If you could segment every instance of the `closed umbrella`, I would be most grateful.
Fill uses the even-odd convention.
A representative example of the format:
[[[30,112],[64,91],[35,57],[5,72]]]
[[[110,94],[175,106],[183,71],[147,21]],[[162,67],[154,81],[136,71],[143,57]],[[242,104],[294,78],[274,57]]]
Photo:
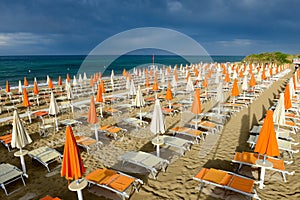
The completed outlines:
[[[186,91],[190,93],[190,102],[192,98],[191,95],[191,94],[194,90],[193,81],[192,83],[191,77],[189,77],[187,83],[186,87]]]
[[[218,114],[222,113],[221,112],[221,104],[223,103],[224,99],[223,91],[222,82],[221,82],[218,84],[216,97],[218,104]]]
[[[72,128],[68,125],[66,128],[66,137],[65,141],[63,158],[61,172],[61,176],[66,178],[69,181],[74,179],[75,181],[76,182],[72,182],[69,186],[69,189],[73,191],[76,190],[75,187],[82,187],[87,185],[85,181],[85,180],[80,181],[79,179],[82,177],[85,172],[85,170],[81,157],[79,149],[77,145],[76,140],[73,134]],[[77,189],[78,200],[82,200],[83,199],[81,189]]]
[[[96,102],[100,103],[100,116],[103,117],[102,108],[102,104],[104,101],[103,100],[102,89],[101,84],[98,84],[98,89],[96,97]]]
[[[284,98],[284,93],[280,93],[280,96],[275,109],[274,111],[273,120],[276,125],[277,123],[278,128],[276,134],[278,134],[279,133],[280,125],[285,125],[285,115]],[[278,135],[275,136],[278,138]]]
[[[39,107],[39,96],[38,85],[36,79],[34,81],[34,85],[33,92],[35,96],[36,94],[36,100]]]
[[[52,91],[51,92],[50,102],[49,111],[49,115],[54,115],[55,119],[56,132],[57,130],[58,132],[58,125],[57,116],[59,112],[59,108],[57,104],[56,100]]]
[[[97,125],[96,125],[98,121],[97,115],[96,113],[96,109],[95,105],[94,98],[95,97],[91,96],[90,105],[89,109],[88,114],[87,122],[93,124],[94,124],[95,133],[95,137],[98,142],[98,136]]]
[[[9,93],[10,93],[10,85],[8,81],[6,81],[6,92]]]
[[[30,107],[30,104],[28,96],[26,89],[27,88],[24,88],[23,93],[23,106],[27,108],[27,112],[29,121],[31,123]]]
[[[235,79],[234,82],[232,89],[231,95],[233,98],[233,103],[235,103],[235,97],[239,95],[239,91],[238,86],[237,79]]]
[[[195,91],[194,95],[194,99],[192,104],[191,111],[193,113],[196,115],[196,124],[195,122],[196,126],[195,124],[196,129],[198,129],[197,125],[198,121],[198,114],[201,114],[202,112],[202,107],[200,97],[200,90],[198,87]]]
[[[173,98],[171,87],[171,85],[172,84],[168,83],[168,87],[166,92],[166,96],[165,99],[169,101],[169,107],[171,110],[171,101]]]
[[[140,119],[142,120],[141,108],[145,106],[145,103],[142,93],[140,86],[138,86],[138,88],[135,99],[134,104],[135,106],[140,108]]]
[[[252,87],[253,93],[255,92],[255,89],[254,89],[256,85],[256,82],[255,77],[253,72],[252,74],[249,82],[249,86]]]
[[[27,87],[29,85],[26,77],[24,77],[24,86]]]
[[[242,84],[242,88],[244,95],[245,98],[246,92],[248,89],[247,76],[244,76]]]
[[[291,108],[292,107],[292,103],[291,101],[289,84],[287,84],[284,92],[284,100],[285,110],[287,110]]]
[[[13,122],[12,137],[11,144],[12,148],[17,148],[21,151],[15,153],[14,155],[17,157],[20,157],[22,168],[23,171],[28,178],[28,176],[26,173],[26,167],[24,157],[28,152],[27,150],[23,150],[22,147],[23,149],[26,145],[31,143],[32,141],[30,137],[27,133],[25,128],[24,127],[22,122],[21,121],[17,112],[15,109],[13,117]]]
[[[155,79],[153,83],[153,85],[152,90],[156,92],[159,90],[157,80]]]
[[[21,82],[21,80],[19,80],[18,93],[21,94],[22,94],[23,90]]]
[[[74,113],[74,111],[72,103],[72,99],[74,98],[71,84],[68,84],[67,87],[67,97],[70,103],[71,107],[72,113]]]
[[[156,151],[157,149],[157,154],[158,158],[160,156],[159,149],[159,143],[158,145],[159,137],[159,133],[165,133],[165,126],[164,119],[161,107],[159,100],[160,99],[156,99],[153,112],[152,118],[150,126],[150,131],[158,136],[157,137],[155,140],[157,140]]]
[[[274,127],[273,116],[273,112],[272,110],[268,110],[262,127],[260,133],[258,137],[254,151],[255,152],[259,153],[260,155],[264,155],[264,159],[262,160],[258,160],[256,164],[262,167],[260,178],[261,179],[260,184],[260,188],[262,189],[264,185],[263,184],[265,171],[265,167],[272,167],[272,163],[270,163],[266,160],[266,156],[279,156],[280,154],[279,150],[276,136]]]
[[[53,88],[53,83],[51,78],[49,76],[48,84],[48,88],[52,90]]]

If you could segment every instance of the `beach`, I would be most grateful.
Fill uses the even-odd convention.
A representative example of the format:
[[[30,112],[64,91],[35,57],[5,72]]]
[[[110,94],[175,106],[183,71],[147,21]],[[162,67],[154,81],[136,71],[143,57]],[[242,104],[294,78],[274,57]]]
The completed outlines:
[[[129,164],[124,167],[118,157],[128,151],[142,151],[157,154],[151,142],[155,135],[149,131],[149,125],[143,128],[137,128],[123,124],[123,118],[134,117],[139,113],[139,109],[134,109],[120,114],[104,116],[97,124],[102,126],[113,124],[117,124],[128,130],[121,141],[100,134],[101,147],[89,154],[84,148],[79,148],[87,174],[98,168],[106,167],[126,173],[145,181],[139,192],[134,192],[130,198],[134,200],[145,199],[206,199],[246,199],[246,196],[207,185],[199,192],[198,187],[198,182],[192,179],[202,167],[221,169],[236,172],[238,165],[231,162],[236,151],[250,151],[247,141],[251,128],[261,119],[272,104],[273,99],[282,90],[285,83],[293,74],[293,70],[276,81],[249,105],[230,117],[220,132],[206,135],[205,141],[193,144],[190,151],[185,151],[185,155],[181,155],[176,148],[163,146],[160,153],[161,157],[171,161],[165,172],[159,172],[157,181],[148,177],[149,172],[141,167]],[[45,167],[28,156],[25,156],[28,176],[25,180],[26,186],[22,188],[22,183],[18,182],[10,188],[17,191],[7,196],[0,191],[0,198],[9,200],[16,199],[22,200],[42,198],[47,195],[56,196],[62,199],[77,199],[76,192],[68,191],[68,181],[60,175],[61,165],[56,162],[50,165],[51,172],[47,172]],[[300,199],[300,166],[299,162],[300,158],[299,154],[294,154],[293,163],[285,166],[287,171],[295,171],[295,175],[288,175],[286,184],[283,180],[280,173],[267,170],[265,178],[265,189],[257,189],[258,194],[261,199]],[[24,117],[25,127],[33,141],[25,149],[32,150],[44,146],[54,148],[63,154],[66,130],[64,125],[59,125],[59,132],[51,133],[46,137],[40,137],[38,119],[33,117],[31,123]],[[66,119],[81,119],[81,125],[73,128],[74,134],[83,132],[93,137],[93,126],[86,122],[87,110],[75,109],[74,113],[70,112],[59,114],[59,121]],[[165,115],[165,121],[166,135],[173,135],[169,130],[177,126],[182,126],[193,117],[190,111],[190,107],[172,115]],[[106,190],[94,186],[83,190],[84,199],[120,199],[120,197]],[[15,149],[10,152],[1,144],[0,163],[7,162],[20,168],[20,160],[14,156]],[[257,180],[259,179],[259,169],[243,166],[239,173]],[[202,108],[205,113],[217,104],[215,98],[203,101]],[[11,122],[3,122],[1,127],[3,134],[11,132]],[[178,95],[171,101],[174,102],[189,98],[189,95]],[[142,112],[153,112],[154,103],[142,108]],[[43,106],[32,106],[32,110],[48,109],[48,105],[44,104]],[[106,97],[124,93],[126,90],[121,90],[117,92],[104,94]],[[12,116],[12,112],[2,112],[1,118]],[[73,104],[90,98],[88,97],[74,99]],[[296,142],[300,142],[299,133],[293,136]],[[283,153],[283,160],[291,160],[286,153]],[[24,113],[26,109],[19,105],[18,111]],[[118,102],[107,106],[118,108]],[[161,101],[162,106],[168,106],[168,101]],[[230,95],[230,91],[224,92],[227,99]],[[147,94],[144,98],[153,97],[153,94]],[[165,94],[163,89],[157,96]],[[125,99],[126,103],[130,103],[132,99]]]

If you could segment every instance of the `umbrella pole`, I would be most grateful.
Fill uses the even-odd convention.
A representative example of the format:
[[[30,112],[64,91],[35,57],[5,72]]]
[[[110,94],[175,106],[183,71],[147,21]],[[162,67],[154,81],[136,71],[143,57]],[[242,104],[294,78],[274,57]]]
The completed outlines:
[[[39,95],[36,95],[36,98],[38,106],[39,106]]]
[[[100,102],[100,116],[103,117],[102,110],[102,104]]]
[[[26,173],[26,168],[24,156],[25,155],[29,152],[26,150],[22,150],[22,148],[19,149],[21,150],[16,152],[15,151],[14,156],[19,157],[20,157],[20,158],[22,169],[23,172],[25,177],[28,178],[28,175]]]
[[[33,122],[31,120],[30,111],[30,107],[28,107],[28,112],[27,110],[28,114],[28,118],[30,123]]]
[[[196,114],[196,118],[195,129],[197,130],[198,129],[197,124],[198,126],[198,114]]]
[[[140,120],[142,120],[142,119],[141,106],[140,107]]]
[[[169,101],[169,108],[170,110],[172,106],[171,105],[171,101]]]
[[[156,144],[157,157],[160,157],[160,150],[159,147],[160,149],[159,145],[160,147],[159,142],[159,134],[157,134],[157,146]]]
[[[58,123],[57,118],[55,113],[55,121],[56,131],[58,131]]]

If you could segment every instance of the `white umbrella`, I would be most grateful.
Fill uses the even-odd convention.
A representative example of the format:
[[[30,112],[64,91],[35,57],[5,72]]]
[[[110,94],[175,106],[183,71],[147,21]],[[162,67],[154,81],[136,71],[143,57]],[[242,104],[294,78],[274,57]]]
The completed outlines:
[[[150,126],[150,131],[153,133],[157,135],[157,140],[159,140],[159,133],[165,133],[165,128],[164,119],[160,103],[159,99],[156,99],[154,107],[154,109]],[[157,155],[159,158],[159,145],[156,145]]]
[[[74,74],[73,79],[73,86],[76,86],[77,84],[76,76]]]
[[[193,81],[192,83],[191,77],[189,77],[186,87],[186,91],[190,93],[190,102],[191,100],[191,95],[194,90]]]
[[[131,81],[129,94],[132,96],[136,95],[136,87],[135,89],[133,78]]]
[[[58,126],[57,115],[59,112],[59,108],[57,104],[56,100],[52,91],[51,90],[50,104],[49,109],[48,113],[49,111],[49,115],[54,115],[55,117],[55,121],[56,131],[58,131]]]
[[[277,103],[276,107],[274,111],[273,118],[274,123],[277,124],[278,128],[276,134],[277,138],[278,137],[278,133],[280,128],[280,125],[285,125],[285,114],[284,97],[284,93],[280,93],[280,97]]]
[[[175,75],[173,75],[171,83],[172,88],[173,86],[174,92],[173,90],[175,96],[176,94],[177,83]]]
[[[87,80],[87,76],[85,72],[84,71],[83,80]]]
[[[19,94],[22,94],[23,88],[22,90],[22,85],[21,80],[19,80],[19,84],[18,91]]]
[[[67,92],[67,97],[70,102],[71,106],[72,114],[74,112],[72,102],[71,100],[74,98],[71,85],[69,84],[67,84],[67,90],[66,88]]]
[[[218,114],[220,114],[221,110],[221,104],[222,104],[224,100],[223,90],[222,86],[223,88],[223,84],[224,83],[220,82],[217,88],[217,92],[216,97],[218,104]]]
[[[30,137],[27,133],[26,130],[23,125],[16,110],[14,112],[13,118],[13,122],[12,137],[11,144],[12,148],[17,148],[21,151],[15,153],[14,155],[18,157],[20,157],[21,161],[22,169],[26,176],[28,177],[28,175],[26,173],[26,167],[24,157],[24,155],[26,155],[28,151],[27,150],[23,150],[21,149],[32,142],[32,141]]]
[[[245,96],[245,94],[248,89],[248,87],[247,76],[244,76],[242,84],[242,89],[244,93],[244,98]]]
[[[140,118],[142,121],[141,107],[144,107],[145,105],[145,103],[142,93],[140,86],[138,86],[138,88],[135,99],[134,104],[135,106],[140,108]]]
[[[289,81],[288,85],[289,83],[290,95],[292,99],[295,95],[295,93],[294,84],[292,78],[291,79],[290,77]]]
[[[165,76],[163,72],[161,75],[161,83],[165,83]]]

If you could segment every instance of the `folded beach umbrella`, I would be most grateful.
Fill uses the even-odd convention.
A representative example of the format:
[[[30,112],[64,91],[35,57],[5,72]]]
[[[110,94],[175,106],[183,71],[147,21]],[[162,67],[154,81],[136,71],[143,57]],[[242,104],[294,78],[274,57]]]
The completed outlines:
[[[150,84],[148,75],[146,75],[145,86],[148,87],[150,86]]]
[[[129,90],[130,88],[130,82],[131,84],[130,79],[130,77],[128,75],[126,78],[126,83],[125,88]]]
[[[171,87],[171,85],[172,84],[168,83],[168,87],[166,92],[166,96],[165,99],[169,101],[169,107],[171,110],[171,101],[173,98]]]
[[[58,78],[58,86],[62,86],[62,79],[60,75]]]
[[[48,83],[48,88],[52,90],[53,88],[53,83],[51,78],[49,78]]]
[[[292,106],[291,98],[290,94],[290,90],[289,86],[290,88],[289,84],[287,84],[284,92],[284,100],[285,110],[287,110],[291,108]]]
[[[70,84],[71,78],[70,80],[70,75],[68,73],[66,76],[67,83],[68,81]]]
[[[95,137],[98,142],[99,138],[98,140],[98,134],[97,125],[96,125],[98,121],[97,115],[96,113],[96,109],[95,105],[94,98],[95,97],[91,96],[90,105],[89,109],[88,114],[87,122],[91,124],[94,124],[95,133]]]
[[[59,108],[56,101],[55,97],[52,91],[51,90],[50,102],[48,114],[49,112],[49,115],[54,115],[55,119],[56,132],[57,130],[58,132],[58,125],[57,116],[59,112]]]
[[[24,86],[27,87],[29,85],[26,77],[24,77]]]
[[[281,125],[285,125],[285,115],[284,98],[284,93],[280,93],[280,96],[275,109],[274,111],[273,118],[274,123],[277,123],[278,125],[278,131],[275,133],[277,134],[279,130],[280,126]]]
[[[155,102],[152,118],[150,126],[150,131],[155,134],[157,135],[157,140],[159,140],[159,133],[165,133],[165,124],[163,115],[159,99],[156,99]],[[157,149],[157,155],[159,158],[159,145],[156,145]]]
[[[6,92],[9,93],[10,91],[10,85],[8,81],[6,81]]]
[[[102,104],[104,101],[103,97],[101,84],[98,84],[98,89],[96,97],[96,102],[100,103],[100,116],[103,117],[102,108]]]
[[[28,96],[26,89],[25,87],[23,90],[23,106],[27,108],[28,110],[27,111],[29,122],[31,123],[30,107],[30,104]]]
[[[33,91],[34,95],[36,95],[36,100],[39,107],[39,96],[38,85],[36,80],[35,78]]]
[[[202,107],[200,97],[200,90],[198,87],[195,91],[194,95],[194,99],[192,104],[191,111],[193,113],[196,115],[196,126],[195,124],[196,129],[198,129],[197,125],[198,121],[198,114],[201,114],[202,112]]]
[[[85,169],[81,156],[79,149],[77,145],[76,140],[73,134],[72,128],[68,125],[66,128],[66,136],[65,140],[63,158],[61,170],[61,176],[66,178],[68,181],[73,180],[77,180],[77,185],[78,185],[82,182],[78,179],[82,178],[84,173],[85,173]],[[81,190],[77,190],[78,199],[82,199],[82,194]]]
[[[233,104],[235,102],[235,97],[239,95],[238,81],[239,80],[235,79],[233,85],[231,93],[231,96],[234,97],[233,100]]]
[[[19,80],[18,93],[21,94],[22,94],[23,90],[21,82],[21,80]]]
[[[191,94],[194,90],[193,82],[192,81],[190,76],[189,78],[186,85],[186,91],[190,93],[190,102],[191,100]]]
[[[72,82],[73,86],[75,86],[77,85],[77,80],[75,74],[73,77],[73,84]]]
[[[105,88],[105,84],[103,80],[100,81],[100,82],[102,93],[105,93],[106,92]]]
[[[82,76],[83,75],[79,74],[78,81],[78,82],[80,85],[83,81]]]
[[[17,110],[14,110],[13,120],[12,127],[13,125],[12,132],[12,137],[11,144],[12,148],[18,148],[20,151],[16,153],[15,154],[15,155],[20,157],[21,161],[22,169],[25,174],[26,174],[26,168],[25,164],[24,155],[28,152],[21,149],[26,146],[26,145],[31,143],[32,141],[25,128],[24,127],[22,122],[21,121],[17,112]]]
[[[142,121],[141,107],[144,107],[145,105],[145,103],[142,93],[140,86],[138,86],[138,88],[134,102],[134,104],[135,106],[140,108],[140,118]]]
[[[246,92],[248,89],[248,85],[247,76],[245,75],[243,79],[242,86],[242,88],[244,95],[245,98]]]
[[[159,90],[157,80],[156,78],[153,83],[152,90],[156,92]]]
[[[296,93],[295,92],[294,86],[292,78],[290,78],[288,83],[290,91],[290,97],[293,98],[294,97]]]
[[[224,101],[223,88],[222,82],[221,81],[218,85],[217,90],[216,99],[218,103],[218,114],[222,113],[221,112],[221,105],[223,102]]]
[[[133,79],[131,79],[130,90],[129,89],[129,94],[132,96],[136,95],[136,90]]]
[[[249,86],[253,88],[253,92],[254,90],[254,88],[256,84],[256,82],[255,77],[253,72],[252,74],[249,82]]]

